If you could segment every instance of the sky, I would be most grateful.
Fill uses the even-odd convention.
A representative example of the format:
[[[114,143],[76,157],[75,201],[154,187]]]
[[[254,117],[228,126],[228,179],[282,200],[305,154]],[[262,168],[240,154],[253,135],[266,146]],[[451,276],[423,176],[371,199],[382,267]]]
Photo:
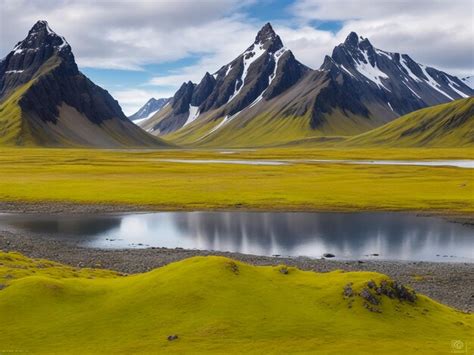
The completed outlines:
[[[150,98],[171,97],[184,81],[200,82],[206,71],[213,73],[243,52],[253,41],[258,30],[267,22],[271,23],[286,47],[292,50],[298,60],[315,70],[321,65],[324,57],[352,31],[368,38],[375,47],[393,52],[407,53],[416,61],[461,77],[474,74],[474,1],[468,0],[216,0],[0,0],[0,58],[6,56],[17,42],[25,38],[28,31],[37,20],[47,20],[54,31],[65,37],[71,46],[80,70],[96,83],[109,91],[119,102],[127,115],[132,114]]]

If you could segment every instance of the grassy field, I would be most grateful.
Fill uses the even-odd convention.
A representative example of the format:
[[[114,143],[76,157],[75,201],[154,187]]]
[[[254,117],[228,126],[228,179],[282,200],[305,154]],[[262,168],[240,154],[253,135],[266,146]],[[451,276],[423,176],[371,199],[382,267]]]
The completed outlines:
[[[58,149],[23,149],[5,148],[0,150],[0,202],[46,202],[50,201],[107,204],[146,205],[153,209],[198,209],[237,208],[275,210],[407,210],[465,214],[474,212],[473,170],[450,167],[384,166],[329,164],[294,162],[288,165],[276,166],[264,166],[217,164],[191,164],[161,161],[161,159],[284,159],[292,160],[307,159],[447,159],[472,158],[472,151],[465,149],[381,149],[367,150],[304,149],[273,149],[242,151],[224,154],[220,151],[203,150],[121,151]]]
[[[63,353],[161,353],[165,352],[186,353],[216,352],[221,353],[287,353],[293,351],[331,353],[449,353],[453,341],[469,342],[473,329],[472,316],[439,304],[421,294],[413,301],[411,291],[395,287],[385,275],[368,272],[347,272],[313,273],[285,267],[255,267],[221,257],[197,257],[188,259],[142,274],[127,276],[104,270],[73,268],[44,260],[28,259],[16,253],[0,253],[0,324],[4,325],[0,334],[0,352]],[[376,289],[382,285],[383,279],[388,281],[386,290],[392,293],[391,299],[386,292],[377,293]],[[369,297],[359,295],[364,289],[377,300],[368,301]],[[351,291],[343,295],[344,287],[351,283]],[[169,335],[177,335],[178,339],[171,341],[166,340]],[[369,288],[369,280],[375,281],[376,288]]]

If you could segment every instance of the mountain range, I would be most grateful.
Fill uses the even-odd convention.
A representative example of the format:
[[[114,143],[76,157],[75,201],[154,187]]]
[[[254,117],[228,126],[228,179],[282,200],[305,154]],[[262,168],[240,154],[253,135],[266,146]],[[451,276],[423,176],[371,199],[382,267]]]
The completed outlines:
[[[179,144],[188,144],[204,146],[219,146],[224,145],[237,147],[265,145],[314,136],[349,136],[358,134],[380,126],[400,116],[419,109],[474,95],[474,91],[460,79],[436,69],[417,63],[406,54],[392,53],[375,48],[368,39],[360,37],[354,32],[350,33],[344,42],[334,48],[331,56],[326,56],[320,68],[313,70],[300,63],[286,47],[268,22],[258,33],[254,42],[239,56],[213,74],[206,73],[199,84],[185,82],[171,100],[168,106],[140,124],[147,131],[170,139]]]
[[[8,145],[75,146],[110,147],[151,147],[168,146],[163,141],[145,132],[127,119],[116,100],[105,90],[96,85],[79,71],[70,46],[64,37],[57,34],[51,29],[46,21],[38,21],[31,29],[25,39],[17,44],[9,54],[0,61],[0,143]]]
[[[150,98],[137,112],[127,118],[137,124],[149,118],[155,114],[169,102],[172,98],[158,98],[160,99]]]
[[[463,145],[472,143],[472,99],[458,100],[474,95],[471,78],[460,79],[436,69],[417,63],[407,55],[377,49],[366,39],[353,32],[327,56],[319,69],[314,70],[299,62],[268,23],[261,28],[252,44],[233,60],[211,74],[206,72],[199,83],[184,82],[172,98],[151,99],[137,112],[127,119],[117,101],[105,90],[96,85],[79,71],[70,46],[65,38],[55,33],[45,21],[38,21],[31,29],[25,39],[17,44],[9,54],[0,61],[0,145],[17,145],[117,147],[166,147],[172,145],[206,147],[251,147],[279,145],[294,141],[339,140],[372,132],[387,133],[382,127],[390,127],[391,133],[396,125],[387,126],[398,117],[413,112],[412,118],[402,121],[404,126],[432,127],[440,136],[439,126],[429,126],[429,115],[434,114],[437,123],[450,121],[448,137],[457,137]],[[462,110],[447,110],[434,108],[418,115],[415,110],[451,102],[463,106]],[[457,143],[452,138],[443,140],[452,146]],[[422,143],[424,139],[413,138]]]

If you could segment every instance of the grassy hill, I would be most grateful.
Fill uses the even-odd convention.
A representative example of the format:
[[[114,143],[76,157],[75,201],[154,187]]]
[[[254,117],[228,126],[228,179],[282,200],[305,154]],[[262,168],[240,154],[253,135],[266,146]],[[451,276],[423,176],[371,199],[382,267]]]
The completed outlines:
[[[382,274],[366,272],[345,272],[315,273],[284,267],[256,267],[221,257],[194,257],[146,273],[127,276],[104,270],[74,268],[43,260],[29,259],[15,253],[0,253],[0,276],[3,285],[0,291],[0,343],[3,349],[44,353],[128,353],[147,352],[200,353],[204,352],[227,353],[286,353],[290,352],[357,353],[439,353],[450,352],[452,340],[468,340],[472,335],[472,316],[447,307],[394,283]],[[178,335],[178,339],[170,341],[166,338],[171,335]]]
[[[346,140],[342,145],[353,146],[374,146],[407,147],[465,147],[474,145],[474,97],[457,100],[448,103],[434,106],[419,110],[403,116],[383,126]]]

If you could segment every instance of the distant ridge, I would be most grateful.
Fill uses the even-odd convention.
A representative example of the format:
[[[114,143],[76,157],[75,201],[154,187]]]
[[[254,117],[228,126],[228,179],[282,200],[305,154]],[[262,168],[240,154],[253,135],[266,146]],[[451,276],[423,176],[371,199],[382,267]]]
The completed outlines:
[[[137,124],[141,121],[145,120],[149,118],[155,114],[162,108],[170,102],[171,98],[158,98],[160,99],[151,98],[135,113],[127,118]]]
[[[457,100],[448,103],[434,106],[419,110],[403,116],[383,126],[345,141],[342,145],[351,146],[410,147],[474,147],[474,97]]]

